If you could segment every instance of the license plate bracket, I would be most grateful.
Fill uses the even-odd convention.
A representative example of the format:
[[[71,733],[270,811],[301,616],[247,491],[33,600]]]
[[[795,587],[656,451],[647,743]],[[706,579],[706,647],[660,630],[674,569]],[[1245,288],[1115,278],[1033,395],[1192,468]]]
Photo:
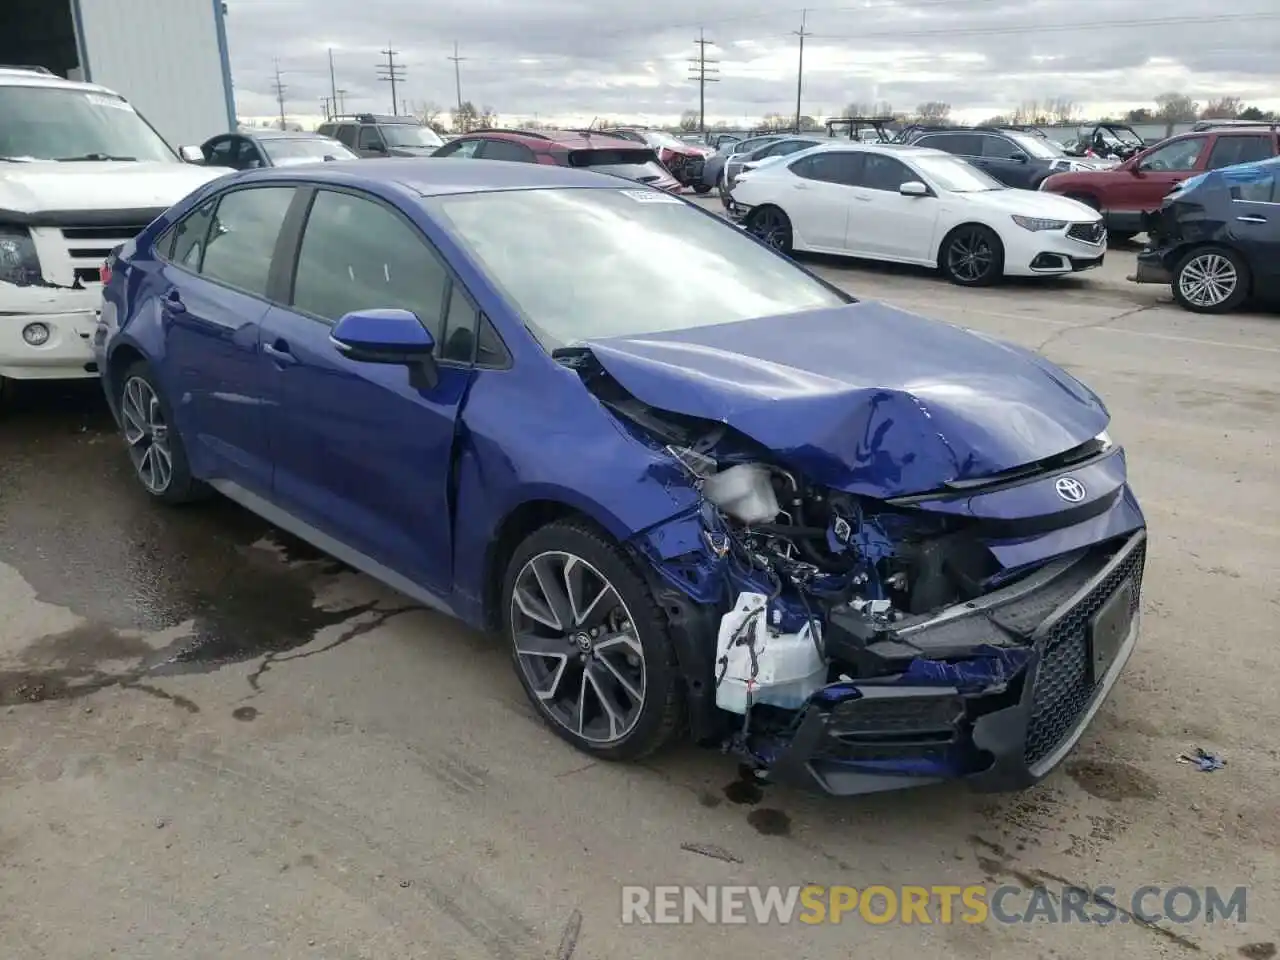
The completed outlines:
[[[1103,605],[1089,623],[1089,638],[1093,683],[1099,681],[1110,668],[1129,632],[1133,618],[1132,603],[1135,586],[1132,579],[1127,579]]]

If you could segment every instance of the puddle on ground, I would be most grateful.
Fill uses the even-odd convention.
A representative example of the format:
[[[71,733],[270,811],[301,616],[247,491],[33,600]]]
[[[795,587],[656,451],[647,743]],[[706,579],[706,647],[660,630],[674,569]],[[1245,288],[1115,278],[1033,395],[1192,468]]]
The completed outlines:
[[[0,702],[7,705],[74,698],[111,685],[137,685],[146,678],[202,671],[267,655],[279,655],[311,641],[317,632],[350,619],[370,606],[316,607],[317,587],[346,568],[221,497],[175,509],[151,501],[138,486],[95,383],[79,389],[24,389],[6,413],[0,446],[0,562],[14,567],[42,602],[64,607],[87,624],[37,639],[7,659],[0,674]],[[182,636],[159,650],[141,638],[187,625]]]

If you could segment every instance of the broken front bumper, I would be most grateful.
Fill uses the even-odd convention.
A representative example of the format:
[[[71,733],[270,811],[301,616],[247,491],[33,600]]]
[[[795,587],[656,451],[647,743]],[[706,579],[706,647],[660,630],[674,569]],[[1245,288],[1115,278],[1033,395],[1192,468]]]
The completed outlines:
[[[1141,583],[1145,565],[1146,533],[1138,530],[1107,558],[1087,554],[1052,578],[1020,590],[1020,584],[954,609],[902,634],[913,648],[947,653],[949,663],[964,663],[959,651],[1019,653],[1020,667],[1011,676],[977,689],[907,680],[908,674],[892,682],[856,681],[832,685],[814,695],[797,717],[792,735],[773,749],[763,743],[756,752],[766,780],[819,788],[834,795],[856,795],[960,779],[983,791],[1019,790],[1034,784],[1055,768],[1077,743],[1115,683],[1134,649],[1139,631]]]
[[[1127,278],[1131,281],[1142,284],[1153,284],[1168,285],[1172,284],[1172,271],[1166,266],[1167,250],[1147,248],[1138,254],[1135,272]]]

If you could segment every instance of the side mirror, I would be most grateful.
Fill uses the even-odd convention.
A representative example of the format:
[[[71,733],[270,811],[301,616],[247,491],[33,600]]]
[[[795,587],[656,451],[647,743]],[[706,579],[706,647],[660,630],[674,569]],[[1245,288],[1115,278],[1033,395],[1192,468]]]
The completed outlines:
[[[184,145],[179,147],[178,151],[179,155],[184,162],[196,164],[203,164],[205,159],[203,152],[199,146],[189,145]]]
[[[330,341],[338,351],[352,361],[405,366],[409,368],[410,384],[417,389],[431,389],[438,383],[438,369],[434,360],[435,339],[414,313],[400,309],[372,309],[350,312],[338,320],[330,335]]]
[[[1025,163],[1029,162],[1029,158],[1026,153],[1019,151],[1015,151],[1010,158],[1014,161],[1025,164]]]
[[[388,153],[388,148],[384,143],[376,142],[371,144],[366,148],[371,152],[383,154]]]
[[[918,181],[908,181],[900,184],[899,191],[901,195],[911,197],[923,197],[929,195],[929,189],[925,183]]]

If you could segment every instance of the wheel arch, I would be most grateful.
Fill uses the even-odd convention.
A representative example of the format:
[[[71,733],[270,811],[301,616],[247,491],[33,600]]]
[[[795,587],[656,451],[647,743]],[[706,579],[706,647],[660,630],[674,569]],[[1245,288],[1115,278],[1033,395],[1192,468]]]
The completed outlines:
[[[123,377],[125,372],[137,362],[147,362],[147,356],[136,344],[127,341],[118,344],[113,347],[108,355],[102,375],[110,388],[109,393],[113,402],[123,385]]]
[[[942,258],[948,244],[955,235],[962,230],[977,227],[983,228],[991,233],[997,241],[1002,262],[1006,252],[1004,243],[999,231],[988,223],[973,219],[966,219],[948,229],[939,241],[934,258],[937,268],[943,269]]]

